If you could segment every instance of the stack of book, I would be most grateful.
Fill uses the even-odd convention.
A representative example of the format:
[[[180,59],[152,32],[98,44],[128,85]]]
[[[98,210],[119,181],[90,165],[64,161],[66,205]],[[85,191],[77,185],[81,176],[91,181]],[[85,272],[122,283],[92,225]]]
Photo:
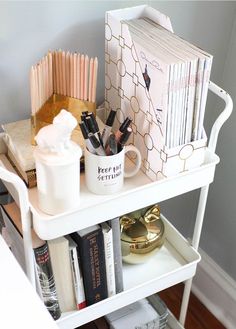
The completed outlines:
[[[176,35],[150,19],[144,17],[123,21],[128,27],[140,65],[147,91],[149,93],[157,120],[161,126],[165,145],[170,148],[185,144],[202,138],[203,134],[203,124],[209,81],[213,56]]]
[[[31,144],[31,126],[30,119],[24,119],[26,120],[21,120],[4,124],[1,126],[4,132],[4,141],[7,147],[7,153],[6,155],[11,164],[14,168],[16,172],[23,180],[28,188],[34,188],[37,184],[37,179],[36,172],[34,155],[33,154],[36,146]],[[76,143],[84,147],[84,143],[83,138],[81,134],[77,134],[78,130],[74,130],[72,134],[72,140]],[[80,169],[82,172],[84,168],[83,159],[82,157],[80,164]]]
[[[69,235],[46,241],[41,240],[32,230],[33,244],[37,277],[36,279],[39,293],[49,311],[55,319],[59,317],[61,313],[83,308],[122,291],[123,287],[122,262],[120,242],[120,231],[119,218],[115,218],[107,222],[92,226],[83,230],[80,230]],[[22,267],[25,271],[24,253],[21,221],[19,208],[15,202],[5,205],[1,205],[1,211],[12,251]]]
[[[26,184],[29,189],[37,185],[36,179],[36,175],[35,162],[33,155],[33,153],[35,146],[31,145],[31,128],[30,119],[13,122],[2,125],[2,128],[4,132],[4,140],[7,147],[7,158],[11,163],[17,173],[23,180]]]

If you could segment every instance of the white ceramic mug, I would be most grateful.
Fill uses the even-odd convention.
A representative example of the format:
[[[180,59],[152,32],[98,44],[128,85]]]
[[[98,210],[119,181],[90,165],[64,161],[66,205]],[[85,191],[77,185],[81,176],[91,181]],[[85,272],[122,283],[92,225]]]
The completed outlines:
[[[87,187],[90,191],[96,194],[108,194],[115,193],[121,190],[123,186],[124,181],[124,177],[131,177],[137,174],[141,166],[141,155],[139,151],[136,147],[132,145],[128,145],[123,148],[120,152],[114,155],[104,156],[97,155],[90,153],[86,148],[85,153],[85,179]],[[125,154],[128,152],[134,152],[136,155],[136,162],[137,163],[133,164],[133,168],[127,171],[125,167]]]

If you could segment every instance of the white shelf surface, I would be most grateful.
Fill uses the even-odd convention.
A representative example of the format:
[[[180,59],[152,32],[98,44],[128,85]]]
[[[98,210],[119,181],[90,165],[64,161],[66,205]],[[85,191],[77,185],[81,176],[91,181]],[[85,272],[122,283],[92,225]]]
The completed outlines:
[[[35,231],[42,239],[49,240],[84,228],[116,217],[143,207],[169,199],[173,197],[201,187],[209,184],[213,181],[216,164],[219,162],[219,157],[207,149],[204,164],[197,168],[178,174],[178,175],[153,182],[141,171],[134,177],[125,179],[125,183],[123,189],[118,193],[110,195],[96,195],[89,192],[85,185],[84,179],[84,175],[81,175],[81,182],[80,205],[76,206],[72,211],[53,216],[43,213],[38,207],[37,192],[37,188],[29,189],[29,194],[30,206],[33,216],[33,223]]]
[[[166,237],[165,242],[161,249],[146,263],[137,265],[124,264],[123,268],[124,282],[124,290],[123,292],[88,307],[79,311],[64,313],[62,317],[57,322],[60,328],[66,329],[73,328],[95,319],[148,296],[166,288],[193,277],[196,271],[197,264],[200,260],[200,256],[198,252],[194,250],[186,239],[174,228],[164,216],[162,216],[165,225]]]

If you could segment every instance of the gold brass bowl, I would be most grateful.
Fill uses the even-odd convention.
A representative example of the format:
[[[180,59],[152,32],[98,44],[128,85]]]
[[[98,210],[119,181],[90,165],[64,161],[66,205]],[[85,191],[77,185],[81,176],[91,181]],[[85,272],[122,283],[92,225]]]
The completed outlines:
[[[158,205],[154,205],[154,206],[141,209],[125,215],[120,218],[121,234],[121,240],[122,258],[124,262],[131,264],[138,264],[143,263],[149,260],[161,247],[163,245],[165,236],[164,237],[165,229],[164,224],[160,217],[160,210]]]

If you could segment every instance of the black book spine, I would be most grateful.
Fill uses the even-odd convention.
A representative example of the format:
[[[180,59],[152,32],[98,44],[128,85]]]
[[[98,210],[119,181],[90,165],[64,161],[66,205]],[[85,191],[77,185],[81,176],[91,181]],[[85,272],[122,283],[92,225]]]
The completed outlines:
[[[41,290],[42,298],[46,307],[51,315],[56,321],[61,315],[56,289],[52,268],[51,264],[49,250],[48,245],[46,242],[42,247],[34,248],[34,252],[35,258],[38,277]]]
[[[70,236],[76,241],[79,246],[79,250],[84,281],[84,284],[86,300],[87,305],[91,305],[100,301],[108,297],[107,287],[106,272],[105,260],[104,241],[103,235],[101,227],[94,231],[85,235],[86,236],[80,237],[78,233],[74,233]]]

